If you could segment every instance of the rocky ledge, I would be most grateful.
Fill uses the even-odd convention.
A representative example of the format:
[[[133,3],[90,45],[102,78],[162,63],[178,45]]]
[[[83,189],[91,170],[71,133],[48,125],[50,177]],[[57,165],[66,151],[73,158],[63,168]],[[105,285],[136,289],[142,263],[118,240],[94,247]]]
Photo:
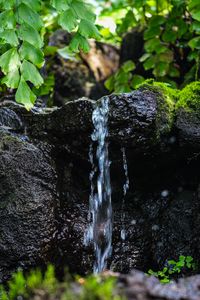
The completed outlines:
[[[111,162],[112,201],[114,214],[113,225],[113,253],[108,267],[116,271],[128,272],[135,267],[146,271],[151,267],[162,268],[167,259],[175,259],[180,255],[192,255],[197,263],[200,258],[200,176],[199,172],[200,122],[198,106],[194,106],[193,98],[199,97],[197,91],[198,85],[194,88],[192,100],[188,97],[184,103],[183,97],[177,100],[177,94],[162,84],[145,84],[133,93],[107,96],[110,100],[109,123],[109,151]],[[87,225],[90,188],[89,175],[91,168],[88,156],[93,128],[92,119],[93,108],[99,103],[85,98],[77,100],[69,102],[62,107],[48,110],[35,109],[29,112],[14,103],[3,102],[0,109],[0,231],[0,281],[6,280],[13,271],[20,267],[27,269],[36,266],[42,266],[49,262],[54,263],[59,271],[66,265],[71,272],[82,274],[92,271],[93,257],[93,247],[84,245],[84,235]],[[124,146],[127,158],[130,185],[122,212],[123,186],[125,179],[121,148]],[[120,235],[122,224],[122,213],[125,215],[126,240],[122,242]]]

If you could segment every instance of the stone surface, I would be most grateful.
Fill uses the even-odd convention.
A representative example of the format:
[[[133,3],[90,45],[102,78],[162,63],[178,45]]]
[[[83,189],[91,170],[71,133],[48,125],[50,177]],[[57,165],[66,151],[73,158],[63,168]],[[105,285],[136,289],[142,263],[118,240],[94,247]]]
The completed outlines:
[[[177,282],[173,282],[169,284],[161,284],[157,278],[153,277],[147,277],[143,272],[133,271],[130,275],[126,276],[121,276],[120,280],[122,281],[125,287],[124,289],[128,300],[161,300],[196,300],[200,299],[200,275],[187,278],[181,279]]]
[[[87,247],[84,244],[84,235],[87,225],[90,188],[89,175],[91,169],[88,154],[93,128],[91,118],[96,102],[85,98],[70,102],[58,109],[42,110],[36,108],[29,113],[19,105],[8,103],[0,109],[0,197],[1,201],[0,214],[0,260],[1,280],[6,278],[15,269],[20,266],[26,269],[36,265],[43,265],[49,261],[53,262],[60,271],[65,265],[74,273],[86,273],[92,271],[93,257],[93,250],[91,245]],[[129,272],[134,267],[144,270],[162,268],[168,259],[177,259],[179,255],[192,255],[197,262],[200,258],[199,237],[200,223],[199,190],[200,176],[199,171],[200,163],[199,156],[194,154],[194,144],[185,142],[189,150],[192,144],[192,153],[189,157],[180,143],[179,131],[170,126],[167,109],[163,111],[163,97],[153,91],[139,90],[130,94],[110,95],[109,130],[109,153],[111,162],[112,201],[114,214],[113,233],[113,253],[108,266],[115,271]],[[130,187],[123,204],[123,185],[125,180],[121,150],[122,146],[126,148]],[[119,236],[124,222],[127,237],[123,242]],[[162,116],[157,114],[162,110]]]
[[[200,116],[198,112],[192,111],[187,111],[183,108],[179,108],[177,112],[176,129],[177,127],[180,144],[189,148],[193,148],[199,151],[200,147]]]
[[[4,280],[13,271],[18,267],[28,268],[32,266],[43,265],[50,259],[51,247],[56,229],[56,221],[54,215],[54,211],[56,203],[55,192],[55,185],[56,181],[55,172],[51,164],[48,146],[42,150],[37,147],[21,136],[14,135],[1,129],[0,132],[0,218],[0,280]]]

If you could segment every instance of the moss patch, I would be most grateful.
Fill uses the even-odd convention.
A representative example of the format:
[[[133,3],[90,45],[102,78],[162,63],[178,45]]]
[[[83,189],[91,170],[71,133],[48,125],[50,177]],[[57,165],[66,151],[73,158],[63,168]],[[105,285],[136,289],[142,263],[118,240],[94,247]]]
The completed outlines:
[[[143,91],[150,91],[157,94],[157,102],[158,106],[157,111],[157,125],[160,130],[158,134],[157,132],[157,136],[164,133],[168,133],[171,129],[173,124],[175,113],[175,102],[177,101],[177,97],[178,93],[177,90],[171,88],[167,83],[157,82],[152,79],[149,79],[139,86],[139,89]]]
[[[182,89],[179,93],[179,99],[177,103],[176,104],[176,109],[182,108],[186,111],[191,112],[195,112],[200,113],[200,81],[199,81],[188,84],[183,90]]]

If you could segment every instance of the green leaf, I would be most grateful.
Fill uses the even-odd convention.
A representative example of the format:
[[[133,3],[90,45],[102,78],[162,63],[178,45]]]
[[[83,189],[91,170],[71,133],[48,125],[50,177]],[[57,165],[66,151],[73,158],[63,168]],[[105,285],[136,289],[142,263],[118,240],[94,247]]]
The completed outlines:
[[[7,43],[10,44],[10,45],[16,47],[14,46],[18,46],[19,42],[16,34],[14,30],[12,29],[6,29],[2,32],[0,32],[0,38],[4,40],[6,44]]]
[[[191,30],[197,32],[195,33],[200,34],[200,22],[196,21],[195,21],[193,22],[192,22],[191,26]]]
[[[200,37],[196,37],[194,38],[191,40],[190,40],[188,44],[191,48],[191,49],[195,50],[193,49],[197,49],[200,50]]]
[[[44,57],[43,52],[39,49],[36,48],[31,44],[25,41],[22,45],[19,51],[21,59],[23,60],[24,59],[28,60],[38,67],[42,67],[44,63]]]
[[[106,80],[105,85],[106,89],[110,90],[108,91],[111,92],[114,90],[114,82],[115,84],[114,76],[111,76]]]
[[[158,27],[166,22],[166,18],[164,16],[156,15],[154,16],[152,16],[151,20],[150,18],[149,26],[152,27]]]
[[[69,9],[61,13],[60,17],[59,18],[58,22],[61,26],[61,27],[69,32],[70,32],[75,29],[78,24],[75,14],[72,9]]]
[[[3,78],[1,82],[2,84],[6,84],[8,88],[16,89],[18,87],[20,78],[18,69],[14,69],[13,71],[9,73]]]
[[[80,49],[84,51],[84,52],[88,52],[90,49],[89,43],[88,43],[87,39],[80,34],[78,33],[77,32],[70,43],[70,49],[75,52],[78,52],[79,50]]]
[[[174,42],[177,38],[178,33],[177,32],[172,30],[172,28],[168,28],[167,31],[166,29],[162,36],[163,41],[166,42]]]
[[[23,41],[25,41],[31,44],[37,48],[42,48],[43,44],[43,42],[40,35],[39,35],[38,31],[31,26],[27,24],[22,24],[19,29],[18,34],[19,38]]]
[[[150,27],[145,31],[144,35],[144,39],[147,40],[155,37],[160,35],[161,30],[160,27]]]
[[[79,29],[78,30],[81,35],[87,38],[92,38],[99,39],[100,37],[100,35],[96,27],[91,21],[85,20],[84,19],[82,20],[81,21],[79,25]]]
[[[152,39],[148,40],[145,44],[145,46],[144,46],[146,51],[151,52],[156,51],[157,47],[159,47],[161,45],[161,41],[157,38]]]
[[[126,62],[122,65],[122,67],[123,71],[127,73],[133,71],[135,68],[136,67],[134,62],[130,60]]]
[[[8,10],[3,12],[0,14],[0,29],[4,29],[3,28],[7,29],[11,29],[15,28],[16,25],[16,21],[15,16],[12,10]]]
[[[72,1],[62,0],[51,0],[51,5],[59,12],[67,10],[69,7],[69,5],[68,4]]]
[[[117,84],[115,87],[114,92],[117,93],[127,93],[131,92],[131,89],[128,84],[124,84],[120,85],[122,84]]]
[[[96,18],[95,14],[91,11],[90,7],[85,3],[81,1],[75,0],[73,0],[70,5],[71,7],[74,11],[79,19],[83,19],[94,22]]]
[[[29,81],[33,83],[34,85],[34,86],[38,87],[42,85],[44,81],[37,69],[33,64],[25,60],[22,65],[21,69],[21,73],[25,81]]]
[[[36,95],[39,96],[49,95],[53,94],[54,90],[55,80],[55,78],[53,74],[51,74],[46,78],[45,77],[44,82],[42,86],[38,89],[34,88],[33,90]]]
[[[155,60],[154,56],[149,57],[146,61],[145,61],[143,65],[146,71],[147,70],[148,70],[154,67],[155,65]]]
[[[200,10],[194,12],[192,12],[192,15],[193,19],[194,19],[198,21],[200,21]]]
[[[116,84],[124,85],[128,84],[129,80],[131,76],[131,74],[130,73],[126,73],[122,70],[121,70],[117,72],[115,76]]]
[[[31,9],[35,11],[39,11],[41,8],[41,0],[33,0],[35,1],[31,0],[18,0],[18,3],[23,3],[30,7]]]
[[[197,8],[198,10],[199,4],[199,0],[190,0],[189,3],[189,9],[191,10]]]
[[[2,10],[8,10],[12,9],[15,5],[15,0],[10,0],[8,1],[4,0],[0,0],[0,8],[2,8]]]
[[[28,85],[24,79],[22,75],[20,81],[15,97],[16,101],[17,102],[22,104],[27,108],[25,109],[30,110],[33,106],[35,102],[36,98],[35,94],[33,93]]]
[[[143,83],[145,79],[144,78],[143,76],[138,75],[134,75],[132,79],[131,86],[131,87],[135,89],[136,87],[137,89],[137,86]]]
[[[151,56],[151,54],[150,53],[146,53],[142,55],[139,60],[140,62],[144,62],[145,60]]]
[[[168,71],[169,67],[169,63],[167,62],[158,62],[155,66],[154,70],[153,71],[153,75],[154,73],[155,77],[162,77],[166,75]]]
[[[6,84],[8,88],[16,89],[18,87],[20,78],[18,69],[16,69],[6,75],[1,81],[2,84]]]
[[[168,63],[172,62],[174,58],[173,53],[171,50],[169,50],[165,52],[157,55],[158,61],[165,62],[167,61]]]
[[[69,46],[67,46],[65,47],[57,50],[57,51],[60,56],[67,60],[72,60],[70,61],[74,60],[73,61],[77,60],[75,54],[75,53],[70,50]]]
[[[2,55],[1,54],[0,61],[0,66],[2,70],[2,72],[6,74],[11,72],[11,73],[15,70],[20,66],[20,60],[19,55],[16,48],[13,48],[9,50]]]
[[[43,24],[43,23],[39,15],[28,6],[26,4],[22,3],[23,4],[20,4],[17,10],[18,17],[19,21],[17,21],[21,24],[25,22],[26,23],[36,29],[39,30],[42,28]]]

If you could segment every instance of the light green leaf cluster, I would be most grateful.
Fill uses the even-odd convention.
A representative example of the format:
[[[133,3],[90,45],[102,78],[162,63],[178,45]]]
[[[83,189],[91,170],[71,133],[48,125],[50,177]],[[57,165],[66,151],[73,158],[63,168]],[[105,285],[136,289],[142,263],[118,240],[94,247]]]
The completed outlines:
[[[88,38],[100,39],[100,35],[94,23],[96,18],[95,14],[91,10],[89,5],[80,0],[51,0],[52,5],[59,13],[59,17],[58,22],[62,28],[70,32],[76,30],[76,32],[71,42],[70,47],[71,50],[77,52],[82,49],[84,52],[88,52],[89,50]]]
[[[38,89],[43,85],[44,81],[40,74],[39,70],[44,64],[44,51],[43,53],[45,29],[41,15],[41,9],[46,5],[51,6],[58,15],[58,22],[62,28],[70,32],[75,31],[70,47],[71,51],[77,51],[81,50],[85,51],[89,50],[88,38],[99,38],[99,34],[97,29],[94,24],[95,20],[95,16],[91,10],[90,6],[82,0],[51,0],[47,1],[37,0],[6,0],[0,0],[0,53],[2,53],[0,57],[0,68],[4,75],[0,83],[12,89],[16,89],[16,101],[24,105],[28,110],[32,108],[36,100],[35,88]]]
[[[136,67],[134,62],[130,60],[125,62],[115,74],[108,78],[106,82],[105,81],[105,86],[110,92],[121,93],[130,92],[134,89],[145,80],[142,76],[134,74],[133,73]]]

